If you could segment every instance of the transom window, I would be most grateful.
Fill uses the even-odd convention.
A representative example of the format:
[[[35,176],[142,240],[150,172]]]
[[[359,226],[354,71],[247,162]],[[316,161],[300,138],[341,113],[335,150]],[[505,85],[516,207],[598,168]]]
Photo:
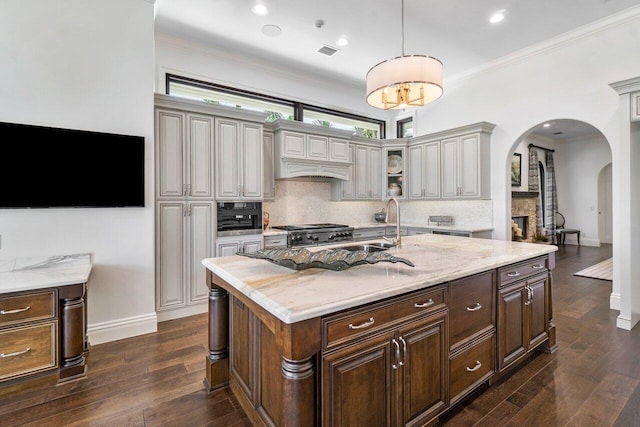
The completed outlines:
[[[295,120],[322,126],[353,131],[355,134],[371,138],[385,138],[385,121],[310,105],[262,94],[247,91],[174,75],[166,74],[166,94],[195,99],[216,104],[270,113],[266,121],[273,121],[278,119]]]

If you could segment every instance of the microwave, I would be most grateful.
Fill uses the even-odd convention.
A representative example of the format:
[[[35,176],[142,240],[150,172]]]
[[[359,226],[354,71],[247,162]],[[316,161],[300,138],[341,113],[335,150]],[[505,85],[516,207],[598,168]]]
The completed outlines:
[[[262,234],[262,202],[217,202],[217,236],[227,236],[251,234]]]

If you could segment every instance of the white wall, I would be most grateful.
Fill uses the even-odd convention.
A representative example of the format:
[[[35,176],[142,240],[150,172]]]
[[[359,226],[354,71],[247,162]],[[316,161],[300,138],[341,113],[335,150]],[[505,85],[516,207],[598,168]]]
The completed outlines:
[[[90,342],[96,343],[155,330],[154,279],[153,138],[153,3],[142,0],[113,0],[106,2],[79,0],[54,1],[44,0],[3,0],[0,18],[0,121],[144,136],[146,143],[146,178],[145,208],[107,209],[86,209],[0,210],[0,259],[91,252],[94,264],[89,286],[88,315]],[[6,143],[26,143],[21,141],[2,141]]]
[[[601,136],[585,140],[576,140],[561,142],[555,146],[554,159],[558,199],[558,211],[564,215],[566,220],[565,228],[577,228],[581,231],[580,244],[590,246],[599,246],[600,242],[599,232],[598,197],[598,180],[601,169],[611,162],[611,150],[607,142]],[[577,243],[576,235],[566,235],[567,243]]]

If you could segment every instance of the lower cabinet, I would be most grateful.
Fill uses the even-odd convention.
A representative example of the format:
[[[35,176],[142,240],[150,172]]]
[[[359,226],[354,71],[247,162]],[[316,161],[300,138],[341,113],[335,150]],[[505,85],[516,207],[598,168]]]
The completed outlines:
[[[547,302],[549,298],[550,286],[548,273],[545,268],[543,273],[532,275],[523,279],[500,286],[498,293],[499,340],[498,345],[498,370],[502,371],[512,365],[523,357],[530,351],[549,338],[549,306]],[[513,276],[521,277],[521,275],[516,276],[517,270],[514,270]],[[544,262],[540,261],[537,265],[543,266]],[[521,270],[531,266],[524,265]]]
[[[255,252],[263,248],[262,234],[248,236],[218,237],[216,241],[216,256],[218,257],[235,255],[237,252],[250,253]]]
[[[208,298],[208,289],[206,285],[206,268],[202,265],[201,260],[213,256],[214,222],[215,201],[158,201],[156,213],[156,252],[156,307],[158,311],[173,309],[181,309],[193,304],[206,302]]]
[[[408,322],[396,328],[371,337],[363,341],[325,355],[322,361],[322,426],[355,426],[422,425],[435,416],[447,403],[448,344],[446,331],[447,315],[446,310],[420,319]]]

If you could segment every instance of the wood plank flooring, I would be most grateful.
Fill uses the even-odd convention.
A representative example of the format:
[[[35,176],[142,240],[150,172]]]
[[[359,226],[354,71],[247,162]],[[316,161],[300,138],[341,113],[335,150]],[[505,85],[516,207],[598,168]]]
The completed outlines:
[[[611,257],[611,245],[595,248],[566,245],[556,253],[557,265],[554,271],[554,308],[559,350],[554,354],[537,353],[514,374],[480,390],[450,411],[441,421],[441,426],[640,426],[640,326],[629,332],[616,328],[617,311],[608,310],[611,282],[574,276],[575,272]],[[207,337],[207,315],[199,315],[158,324],[158,333],[93,346],[88,357],[88,378],[57,387],[50,377],[16,385],[0,387],[0,426],[198,426],[239,427],[251,425],[229,389],[205,393],[203,384]]]

